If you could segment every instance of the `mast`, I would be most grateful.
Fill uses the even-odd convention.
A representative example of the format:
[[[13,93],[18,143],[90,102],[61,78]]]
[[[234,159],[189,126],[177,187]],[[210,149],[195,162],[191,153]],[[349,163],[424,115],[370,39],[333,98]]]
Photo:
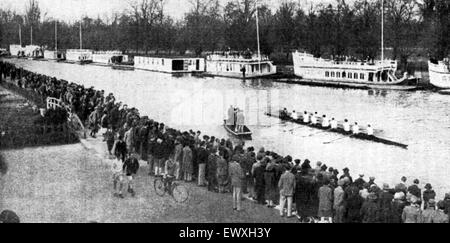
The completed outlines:
[[[79,32],[80,44],[80,51],[82,48],[82,25],[80,20]]]
[[[21,26],[19,23],[19,38],[20,46],[22,46],[22,37],[21,30]]]
[[[57,34],[57,21],[55,21],[55,52],[59,51],[58,50]]]
[[[257,41],[258,55],[258,59],[259,71],[261,74],[261,61],[260,44],[259,27],[259,20],[258,5],[258,1],[256,1],[256,21],[257,37]]]
[[[382,4],[381,3],[382,8],[381,13],[381,60],[383,63],[384,59],[384,0],[381,0]]]

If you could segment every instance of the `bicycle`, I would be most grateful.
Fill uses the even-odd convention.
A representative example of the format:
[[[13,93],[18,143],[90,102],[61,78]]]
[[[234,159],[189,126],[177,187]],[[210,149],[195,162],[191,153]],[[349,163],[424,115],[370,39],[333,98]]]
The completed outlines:
[[[173,181],[173,179],[163,178],[165,177],[159,177],[154,180],[154,189],[157,195],[161,197],[162,197],[167,193],[174,198],[175,201],[179,203],[183,203],[187,201],[189,197],[189,192],[187,188],[185,186]]]

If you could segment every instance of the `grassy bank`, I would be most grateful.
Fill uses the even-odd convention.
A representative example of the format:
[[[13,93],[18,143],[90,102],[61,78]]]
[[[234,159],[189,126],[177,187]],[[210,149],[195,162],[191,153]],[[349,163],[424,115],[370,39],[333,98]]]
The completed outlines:
[[[4,84],[0,86],[0,115],[0,146],[1,149],[12,148],[19,148],[33,146],[51,145],[70,144],[80,142],[77,136],[67,125],[67,124],[55,126],[56,125],[34,124],[41,117],[33,102],[32,102],[15,92],[15,89],[9,89],[15,85],[4,85]]]

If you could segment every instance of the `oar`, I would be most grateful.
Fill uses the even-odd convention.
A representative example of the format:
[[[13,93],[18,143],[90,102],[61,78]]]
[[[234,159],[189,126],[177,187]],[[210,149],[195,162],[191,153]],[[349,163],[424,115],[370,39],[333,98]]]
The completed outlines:
[[[315,135],[323,133],[328,132],[332,129],[331,128],[329,129],[315,133],[305,136],[301,136],[304,137],[311,137]]]
[[[284,130],[284,132],[293,132],[293,131],[302,127],[304,127],[304,125],[299,125],[301,126],[298,126],[288,130]]]
[[[327,142],[322,143],[324,144],[330,144],[337,141],[347,138],[350,138],[354,135],[345,135],[345,137],[343,137]]]

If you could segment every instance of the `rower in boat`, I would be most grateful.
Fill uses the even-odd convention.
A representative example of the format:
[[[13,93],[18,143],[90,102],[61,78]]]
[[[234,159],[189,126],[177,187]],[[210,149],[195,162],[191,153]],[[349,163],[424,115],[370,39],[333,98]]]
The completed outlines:
[[[295,110],[292,112],[291,118],[296,121],[296,119],[297,121],[299,117],[298,116],[298,115]]]
[[[311,118],[311,124],[314,126],[316,126],[318,122],[317,119],[317,112],[314,112],[316,113],[312,115]]]
[[[303,115],[303,123],[308,124],[310,120],[309,117],[308,113],[307,112],[306,110]]]
[[[323,115],[322,122],[322,128],[328,128],[330,127],[330,123],[326,115]]]
[[[344,130],[346,133],[350,133],[350,124],[347,119],[345,119],[343,125]]]
[[[359,128],[359,126],[357,122],[355,122],[355,124],[352,128],[353,135],[358,135],[360,133]]]
[[[336,118],[332,118],[330,122],[331,127],[331,129],[336,130],[337,130],[338,126],[338,122],[334,119]]]
[[[374,135],[374,131],[370,124],[369,124],[367,128],[367,135],[372,136]]]

